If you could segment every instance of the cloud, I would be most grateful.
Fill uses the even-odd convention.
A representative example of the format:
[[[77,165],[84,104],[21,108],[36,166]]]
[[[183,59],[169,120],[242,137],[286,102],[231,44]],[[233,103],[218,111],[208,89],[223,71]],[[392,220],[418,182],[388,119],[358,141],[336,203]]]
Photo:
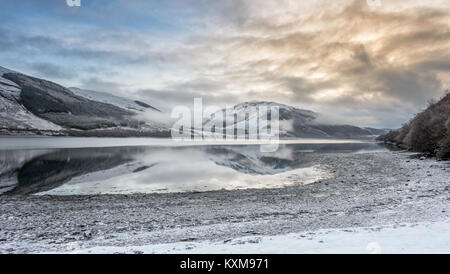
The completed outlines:
[[[84,79],[81,81],[80,88],[88,90],[92,90],[97,91],[106,92],[114,94],[114,93],[123,92],[124,87],[127,87],[124,83],[108,81],[105,81],[96,77],[89,77],[91,78]]]
[[[279,13],[275,11],[258,17],[248,17],[227,27],[227,33],[217,33],[218,37],[204,38],[207,43],[213,44],[212,49],[224,48],[218,53],[221,57],[217,63],[206,65],[209,77],[223,82],[217,90],[236,95],[241,101],[249,99],[266,98],[326,112],[337,117],[347,113],[352,118],[350,122],[363,125],[367,123],[377,126],[395,126],[425,105],[428,99],[440,96],[449,83],[448,54],[450,48],[449,23],[449,11],[438,5],[418,8],[414,6],[395,9],[373,9],[364,4],[364,0],[344,4],[340,9],[301,13]],[[249,13],[248,4],[245,10]]]
[[[35,1],[24,1],[17,12],[9,12],[17,1],[6,1],[1,15],[5,15],[5,23],[0,26],[0,61],[5,65],[19,63],[27,64],[24,72],[39,73],[64,84],[124,94],[132,93],[148,103],[169,111],[173,105],[191,105],[194,97],[202,97],[207,104],[226,105],[252,100],[272,100],[320,112],[335,120],[361,125],[388,127],[396,127],[425,106],[428,99],[439,97],[450,84],[450,9],[444,0],[416,1],[382,1],[381,7],[370,7],[365,0],[346,1],[242,0],[218,1],[124,1],[90,2],[80,10],[53,5],[51,1],[45,1],[42,16],[31,23],[27,12]],[[19,26],[18,21],[23,21],[24,27]]]
[[[30,66],[35,72],[36,75],[40,77],[47,78],[49,77],[63,79],[71,79],[75,77],[76,77],[76,75],[70,71],[65,70],[65,69],[58,65],[53,64],[51,63],[39,62],[37,63],[32,63]]]

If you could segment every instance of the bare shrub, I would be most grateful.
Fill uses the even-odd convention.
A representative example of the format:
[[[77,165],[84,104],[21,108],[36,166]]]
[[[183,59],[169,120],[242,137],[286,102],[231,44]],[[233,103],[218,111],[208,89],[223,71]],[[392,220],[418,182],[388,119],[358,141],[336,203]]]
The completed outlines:
[[[435,155],[441,158],[446,158],[450,157],[450,95],[448,92],[439,102],[429,101],[429,105],[427,109],[415,116],[410,122],[399,129],[380,137],[379,140],[394,142],[405,145],[411,149],[411,150],[425,152]]]

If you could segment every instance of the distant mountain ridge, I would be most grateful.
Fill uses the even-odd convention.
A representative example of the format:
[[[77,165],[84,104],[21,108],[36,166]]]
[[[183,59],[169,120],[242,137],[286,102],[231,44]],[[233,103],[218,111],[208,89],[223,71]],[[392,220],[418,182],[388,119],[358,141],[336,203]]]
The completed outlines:
[[[377,129],[379,128],[364,127],[364,129],[369,131],[373,134],[371,135],[383,135],[389,132],[392,129],[385,128]]]
[[[104,92],[90,90],[86,90],[74,87],[70,87],[69,90],[73,92],[76,95],[95,101],[111,104],[121,108],[129,110],[135,112],[143,112],[150,109],[160,112],[160,110],[152,106],[138,100],[132,100],[117,96]]]
[[[261,120],[266,118],[261,116],[262,114],[250,110],[251,108],[262,107],[277,107],[279,111],[279,135],[283,138],[359,138],[374,135],[372,131],[352,125],[340,125],[320,123],[318,120],[319,115],[313,111],[301,109],[291,106],[274,102],[260,101],[252,101],[239,104],[227,109],[221,110],[213,114],[210,118],[206,120],[203,126],[208,130],[213,127],[221,124],[222,113],[227,113],[224,118],[227,122],[226,128],[231,130],[230,128],[235,128],[245,129],[246,115],[249,123],[257,124],[257,119]],[[215,132],[222,132],[224,127],[218,127]]]
[[[108,136],[123,137],[136,136],[159,137],[170,137],[171,126],[162,121],[141,121],[138,116],[146,112],[161,113],[159,109],[144,102],[114,95],[104,92],[80,89],[75,87],[67,88],[47,80],[41,79],[0,67],[0,134],[16,135],[31,134],[83,136],[93,136],[104,137]],[[230,109],[233,116],[225,117],[226,121],[234,121],[226,125],[233,127],[244,127],[247,110],[254,107],[278,107],[279,111],[280,129],[279,134],[280,138],[357,138],[381,134],[382,130],[347,125],[325,124],[318,121],[319,115],[312,111],[274,102],[260,101],[239,103]],[[220,123],[214,114],[210,117],[206,117],[203,127],[207,129]],[[259,114],[250,114],[249,121],[256,123]],[[235,113],[238,120],[234,123]],[[149,115],[154,118],[159,116]]]

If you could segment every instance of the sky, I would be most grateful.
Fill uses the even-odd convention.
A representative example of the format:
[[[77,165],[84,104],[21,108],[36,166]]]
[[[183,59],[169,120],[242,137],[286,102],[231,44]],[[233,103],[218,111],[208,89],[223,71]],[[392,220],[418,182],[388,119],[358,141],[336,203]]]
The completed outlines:
[[[81,7],[69,7],[65,0],[0,0],[0,65],[24,73],[56,82],[65,86],[110,92],[117,95],[141,100],[167,112],[177,105],[192,106],[194,97],[202,97],[204,105],[216,105],[223,107],[247,101],[261,100],[278,102],[321,113],[330,122],[366,126],[395,128],[406,122],[416,113],[425,108],[430,100],[440,98],[450,86],[450,5],[448,0],[336,0],[332,1],[316,0],[305,1],[291,0],[177,0],[154,1],[144,0],[81,0]]]

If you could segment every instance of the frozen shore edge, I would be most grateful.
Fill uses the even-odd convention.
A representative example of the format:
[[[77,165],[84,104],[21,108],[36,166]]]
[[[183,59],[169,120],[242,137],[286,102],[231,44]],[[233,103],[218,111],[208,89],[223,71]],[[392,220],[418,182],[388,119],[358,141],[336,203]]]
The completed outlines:
[[[316,254],[331,254],[336,253],[343,254],[381,254],[385,253],[394,254],[410,253],[444,254],[450,252],[450,238],[447,234],[450,230],[450,220],[439,222],[412,224],[404,224],[393,226],[367,227],[340,229],[322,229],[315,231],[308,231],[300,233],[292,233],[284,235],[266,236],[253,236],[241,237],[230,240],[221,241],[181,242],[149,245],[120,247],[114,246],[99,246],[86,249],[82,249],[75,243],[68,246],[68,250],[62,253],[77,254],[197,254],[303,254],[309,253]]]

